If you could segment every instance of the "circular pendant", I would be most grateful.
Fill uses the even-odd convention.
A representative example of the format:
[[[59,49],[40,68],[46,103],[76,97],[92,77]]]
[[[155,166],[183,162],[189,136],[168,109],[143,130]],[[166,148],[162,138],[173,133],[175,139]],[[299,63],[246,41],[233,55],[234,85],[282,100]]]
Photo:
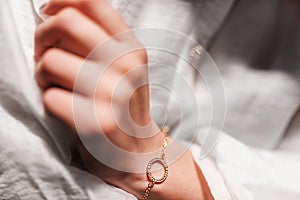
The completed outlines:
[[[168,166],[166,162],[161,158],[152,158],[154,159],[150,160],[147,166],[147,175],[150,181],[152,181],[154,183],[161,183],[165,181],[168,175]],[[158,163],[162,165],[164,169],[164,173],[163,177],[162,177],[159,179],[154,178],[152,175],[151,169],[154,163]]]

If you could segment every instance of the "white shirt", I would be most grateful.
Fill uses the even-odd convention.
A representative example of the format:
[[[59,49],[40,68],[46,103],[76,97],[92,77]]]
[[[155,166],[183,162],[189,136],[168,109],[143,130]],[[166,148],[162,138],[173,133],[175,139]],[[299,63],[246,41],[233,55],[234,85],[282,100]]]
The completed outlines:
[[[39,98],[39,93],[32,76],[34,65],[32,58],[33,52],[33,35],[37,19],[30,0],[22,1],[13,0],[0,2],[1,38],[1,68],[3,72],[0,76],[1,80],[0,92],[1,98],[0,132],[1,142],[1,170],[6,178],[0,180],[0,196],[9,199],[19,198],[26,199],[136,199],[132,196],[121,190],[108,185],[94,177],[71,167],[66,166],[58,157],[59,153],[55,152],[58,145],[60,152],[66,153],[65,144],[60,142],[59,137],[48,132],[44,130],[45,126],[44,113]],[[194,158],[203,172],[215,199],[300,199],[300,193],[300,159],[298,154],[287,151],[265,150],[245,145],[224,132],[215,147],[206,158],[202,158],[207,151],[196,144],[192,148]],[[143,26],[155,26],[168,28],[176,18],[178,31],[187,32],[192,24],[185,24],[194,17],[190,14],[193,8],[188,2],[180,1],[165,2],[160,4],[155,1],[147,1],[143,2],[137,1],[112,1],[113,5],[117,7],[131,25],[136,27]],[[171,10],[159,20],[155,19],[158,15],[148,14],[155,12],[160,13],[167,7],[173,6]],[[290,86],[293,82],[287,81],[284,75],[275,74],[282,83]],[[299,99],[288,97],[290,106],[299,104]],[[203,40],[208,40],[209,35],[213,32],[212,28],[202,35]],[[139,17],[134,16],[137,8],[144,8]],[[237,72],[244,76],[248,72],[243,68]],[[247,135],[251,133],[257,134],[257,130],[253,130],[249,128]],[[279,122],[276,126],[283,126],[280,119],[275,119]],[[227,9],[231,6],[231,2],[225,2]],[[250,71],[251,75],[256,76],[257,71]],[[250,123],[257,123],[253,119],[249,117]],[[297,109],[292,106],[283,109]],[[219,15],[221,20],[226,14]],[[272,83],[272,77],[267,83]],[[267,130],[264,128],[259,128],[258,130]],[[272,146],[274,142],[267,145]],[[182,23],[177,22],[182,19]]]

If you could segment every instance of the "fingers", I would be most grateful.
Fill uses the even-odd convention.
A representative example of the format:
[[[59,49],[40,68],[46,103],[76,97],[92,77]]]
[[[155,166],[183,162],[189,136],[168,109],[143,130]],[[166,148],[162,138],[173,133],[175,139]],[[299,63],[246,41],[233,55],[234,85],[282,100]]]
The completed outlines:
[[[101,26],[112,35],[120,33],[129,30],[129,28],[117,11],[110,5],[108,1],[104,0],[52,0],[43,8],[43,12],[48,15],[53,15],[63,9],[67,7],[72,7],[76,8],[80,10]]]
[[[50,88],[46,90],[43,94],[43,101],[46,109],[52,114],[69,125],[70,127],[79,132],[84,133],[96,133],[97,127],[97,121],[92,110],[93,106],[92,102],[84,97],[70,92],[59,88]],[[80,115],[80,120],[79,118]]]
[[[36,80],[39,86],[43,89],[45,89],[53,85],[57,85],[69,90],[73,90],[73,88],[77,74],[79,71],[84,61],[83,59],[73,54],[67,52],[63,50],[56,48],[48,49],[38,63],[36,68],[35,75]]]
[[[58,47],[78,55],[82,57],[86,57],[96,46],[104,41],[108,38],[108,34],[99,26],[91,20],[86,16],[76,9],[72,8],[66,8],[59,11],[56,15],[49,18],[37,28],[35,35],[35,55],[38,59],[47,49],[53,47],[53,46]]]
[[[81,134],[93,134],[101,132],[102,133],[108,133],[114,130],[115,132],[115,126],[110,107],[108,104],[97,101],[97,104],[89,99],[80,95],[72,93],[63,89],[54,87],[46,90],[43,94],[43,101],[46,108],[49,112],[58,118],[66,123],[72,128]],[[101,129],[99,123],[101,120]]]
[[[122,32],[129,29],[123,21],[116,11],[115,12],[105,0],[50,0],[50,3],[44,8],[44,12],[51,16],[43,23],[38,27],[35,37],[35,53],[38,58],[38,65],[36,71],[36,78],[39,85],[44,89],[43,96],[45,107],[55,116],[64,121],[72,127],[84,133],[92,132],[99,132],[99,127],[97,119],[101,122],[101,129],[108,133],[116,132],[117,127],[114,122],[111,101],[117,102],[119,117],[128,113],[123,112],[126,107],[135,86],[139,86],[140,82],[147,81],[147,68],[144,67],[139,70],[139,66],[146,66],[147,60],[147,56],[146,51],[142,49],[141,45],[133,36],[113,40],[104,50],[97,52],[101,58],[115,58],[113,53],[116,51],[124,52],[128,49],[129,54],[117,58],[110,66],[105,66],[106,60],[96,63],[96,59],[85,59],[94,48],[101,43],[109,39],[110,35]],[[135,105],[141,102],[143,106],[148,107],[148,94],[134,94],[135,101],[131,101],[131,104]],[[139,93],[148,93],[148,90],[139,90]],[[139,113],[140,109],[132,109]],[[119,82],[123,77],[124,81]],[[137,114],[137,119],[141,116]],[[116,87],[119,83],[120,87]]]
[[[75,92],[85,96],[89,96],[91,97],[95,95],[98,98],[105,99],[109,101],[111,100],[113,89],[120,80],[121,76],[111,68],[103,69],[95,63],[92,62],[60,49],[56,48],[51,48],[44,53],[37,65],[35,73],[35,78],[39,86],[44,90],[50,87],[54,86],[58,86],[64,89],[71,91],[76,90]]]
[[[43,93],[43,102],[47,110],[55,116],[59,118],[74,128],[75,126],[73,118],[71,115],[73,114],[72,109],[72,93],[71,93],[59,88],[50,88]]]

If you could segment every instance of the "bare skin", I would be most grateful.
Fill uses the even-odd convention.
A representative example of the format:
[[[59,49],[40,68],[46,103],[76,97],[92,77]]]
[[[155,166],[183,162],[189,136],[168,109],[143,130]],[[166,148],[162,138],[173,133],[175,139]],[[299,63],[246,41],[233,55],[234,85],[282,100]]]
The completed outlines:
[[[115,34],[131,30],[117,12],[104,0],[51,0],[43,9],[44,13],[50,16],[47,20],[38,26],[35,36],[35,55],[37,62],[35,78],[38,84],[43,90],[43,102],[49,112],[66,123],[75,130],[75,126],[72,99],[74,95],[88,103],[92,98],[85,90],[73,92],[76,76],[82,64],[88,55],[95,47]],[[126,135],[114,121],[110,103],[117,98],[113,96],[113,89],[124,74],[138,66],[147,65],[147,54],[143,47],[117,60],[106,72],[103,78],[99,83],[105,85],[105,90],[96,91],[95,100],[96,117],[100,124],[87,123],[86,130],[81,130],[81,134],[85,132],[99,132],[99,125],[101,129],[101,134],[105,134],[113,143],[130,152],[148,152],[160,149],[162,144],[162,133],[158,131],[156,135],[145,139],[141,139]],[[196,199],[213,199],[201,170],[195,165],[192,154],[188,151],[169,167],[170,174],[165,182],[154,186],[149,199]],[[118,171],[105,166],[90,155],[79,141],[77,145],[82,160],[87,169],[92,173],[108,183],[123,189],[141,199],[147,184],[146,174],[131,174]],[[149,88],[147,84],[134,91],[130,99],[130,114],[135,123],[141,126],[147,126],[152,122],[149,112]],[[139,74],[139,78],[148,81],[147,69]],[[115,41],[118,45],[129,41]],[[129,84],[137,80],[128,80]],[[81,120],[85,120],[84,113]]]

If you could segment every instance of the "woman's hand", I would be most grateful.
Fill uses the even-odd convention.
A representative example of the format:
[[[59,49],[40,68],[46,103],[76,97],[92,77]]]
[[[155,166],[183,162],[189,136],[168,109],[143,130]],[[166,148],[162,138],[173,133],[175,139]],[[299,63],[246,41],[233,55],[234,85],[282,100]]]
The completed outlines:
[[[148,76],[147,69],[147,55],[145,50],[130,32],[129,28],[116,11],[104,0],[52,0],[43,8],[43,12],[49,16],[46,21],[38,26],[35,37],[36,77],[37,82],[43,90],[43,98],[44,104],[48,111],[65,122],[80,134],[104,134],[112,143],[129,152],[151,152],[161,149],[163,141],[163,135],[152,121],[150,116]],[[170,188],[154,187],[151,197],[155,199],[182,199],[184,194],[185,199],[197,199],[202,198],[202,190],[200,182],[191,154],[187,152],[169,170],[175,169],[177,174],[182,174],[184,179],[179,179],[170,172],[170,176],[163,185]],[[133,174],[118,171],[104,165],[95,159],[86,149],[80,141],[77,145],[83,161],[87,169],[107,182],[123,189],[141,198],[147,185],[147,179],[145,174]],[[81,69],[84,63],[97,63],[104,59],[105,55],[101,55],[94,57],[88,57],[93,49],[109,39],[113,41],[113,47],[107,49],[108,54],[115,49],[121,49],[125,45],[131,44],[134,50],[117,58],[105,69],[95,88],[92,93],[87,87],[75,87]],[[121,83],[126,86],[122,91],[122,95],[115,95],[116,88]],[[90,120],[89,112],[84,112],[89,109],[92,105],[96,120]],[[88,84],[93,74],[86,73],[82,76]],[[124,32],[128,32],[127,37],[111,37]],[[187,190],[180,191],[180,184],[186,184]],[[80,107],[80,114],[74,112],[74,106]],[[78,99],[82,103],[74,105],[74,98]],[[126,128],[120,127],[118,122],[125,124]],[[142,134],[139,127],[146,127]],[[112,104],[117,105],[116,110],[112,109]],[[190,187],[191,180],[195,180],[194,184]],[[80,128],[75,122],[81,122]],[[143,134],[150,137],[141,138]],[[125,113],[129,109],[129,116]],[[129,136],[127,130],[131,131]],[[197,189],[198,194],[194,194]]]
[[[150,127],[152,132],[155,126],[151,120],[149,110],[149,94],[147,64],[147,55],[145,50],[129,31],[130,30],[118,14],[106,1],[102,0],[78,1],[70,1],[52,0],[43,10],[45,14],[51,15],[44,23],[40,24],[36,31],[35,44],[35,55],[38,61],[36,71],[36,80],[40,87],[44,89],[44,93],[43,97],[46,108],[56,116],[63,120],[75,129],[75,121],[85,121],[85,125],[80,127],[80,133],[92,133],[101,131],[120,147],[130,151],[139,152],[152,151],[161,147],[162,141],[161,135],[147,139],[136,141],[138,137],[129,137],[128,134],[118,134],[125,130],[132,130],[131,135],[135,136],[141,133],[133,133],[137,130],[133,126]],[[89,85],[94,71],[89,74],[78,75],[81,71],[83,66],[90,67],[85,63],[99,63],[105,55],[101,54],[100,57],[94,60],[88,57],[94,48],[101,44],[109,39],[113,41],[107,50],[107,56],[114,53],[109,53],[121,48],[126,45],[130,44],[132,51],[124,55],[120,55],[105,69],[98,69],[103,71],[102,77],[97,77],[97,82],[90,83],[98,85]],[[74,111],[72,102],[74,98],[81,99],[84,103],[75,106],[82,106],[82,111],[86,110],[90,103],[94,104],[98,124],[86,121],[85,111],[81,113],[81,119],[74,119]],[[112,38],[113,35],[122,33],[127,31],[126,37]],[[75,87],[76,83],[82,81],[90,87]],[[127,109],[131,115],[125,117],[121,115]],[[118,95],[117,90],[122,85],[122,95]],[[123,122],[126,117],[132,119],[132,121]],[[138,83],[146,83],[136,89]],[[117,125],[123,125],[122,130]],[[90,88],[96,89],[90,92]],[[156,126],[156,134],[159,130]],[[115,110],[111,109],[113,105]],[[129,99],[129,103],[125,101]]]

